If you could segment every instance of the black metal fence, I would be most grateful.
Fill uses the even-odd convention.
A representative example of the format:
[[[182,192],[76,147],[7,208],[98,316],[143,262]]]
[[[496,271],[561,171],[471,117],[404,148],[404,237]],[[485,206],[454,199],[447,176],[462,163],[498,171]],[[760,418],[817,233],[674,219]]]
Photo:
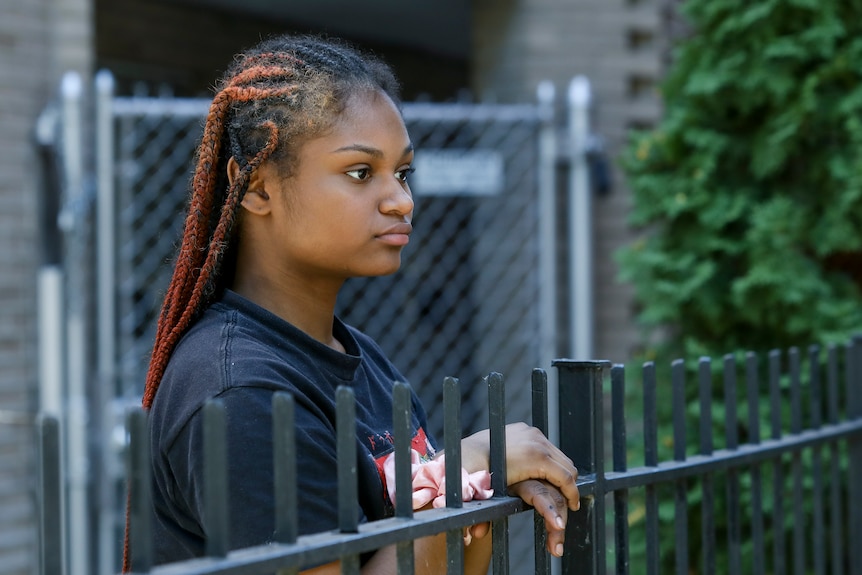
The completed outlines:
[[[807,363],[798,349],[771,352],[763,366],[755,354],[725,356],[719,367],[702,357],[695,368],[680,360],[672,363],[668,378],[661,378],[654,362],[643,365],[642,386],[627,386],[624,367],[604,361],[557,360],[559,395],[560,447],[578,466],[582,508],[569,514],[562,574],[725,573],[862,574],[862,337],[845,345],[808,348]],[[162,575],[297,573],[303,566],[341,560],[343,574],[359,573],[359,554],[389,545],[397,545],[398,573],[413,573],[412,540],[446,531],[448,573],[462,573],[462,528],[482,522],[492,521],[493,573],[508,574],[508,517],[531,509],[518,499],[505,496],[505,393],[501,374],[488,375],[493,500],[464,502],[460,500],[461,395],[457,379],[445,378],[444,394],[447,507],[413,515],[410,501],[409,444],[410,393],[403,383],[395,387],[396,517],[366,524],[357,522],[353,398],[350,388],[338,390],[339,530],[297,537],[294,449],[293,406],[290,395],[276,395],[273,405],[276,483],[284,486],[275,504],[276,530],[273,543],[229,552],[224,415],[217,400],[205,406],[207,507],[218,512],[207,514],[207,557],[153,568],[149,524],[150,478],[145,412],[129,413],[129,465],[132,572]],[[57,421],[45,417],[40,424],[42,443],[42,572],[55,574],[63,544],[53,511],[59,508],[62,486]],[[547,433],[547,373],[537,368],[532,376],[533,424]],[[542,520],[535,517],[535,574],[550,574],[552,560],[545,550]],[[628,467],[632,443],[626,425],[642,418],[642,466]],[[659,437],[664,412],[671,413],[671,437]],[[633,562],[633,540],[644,540],[645,556]],[[662,512],[665,490],[672,493],[672,513]],[[634,500],[644,503],[641,519],[632,512]],[[606,470],[606,453],[610,454],[612,470]],[[725,430],[715,438],[715,424]]]

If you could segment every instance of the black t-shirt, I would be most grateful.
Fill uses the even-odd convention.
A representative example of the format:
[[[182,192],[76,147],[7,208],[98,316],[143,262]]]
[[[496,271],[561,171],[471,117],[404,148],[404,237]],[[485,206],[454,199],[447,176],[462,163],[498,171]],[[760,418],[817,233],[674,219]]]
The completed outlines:
[[[233,549],[270,542],[274,531],[271,403],[274,391],[288,391],[294,396],[296,411],[300,535],[337,529],[337,490],[335,424],[335,391],[338,385],[350,385],[356,396],[360,521],[376,520],[393,514],[381,474],[382,461],[392,450],[392,383],[405,380],[372,339],[335,318],[334,335],[347,351],[342,354],[317,341],[280,318],[229,290],[220,301],[212,305],[182,338],[171,357],[150,412],[151,456],[153,469],[154,543],[157,564],[203,555],[206,535],[203,530],[204,501],[202,409],[205,400],[218,397],[226,407],[228,444],[230,545]],[[413,402],[414,449],[429,458],[435,450],[432,438],[425,436],[426,416],[414,393]]]

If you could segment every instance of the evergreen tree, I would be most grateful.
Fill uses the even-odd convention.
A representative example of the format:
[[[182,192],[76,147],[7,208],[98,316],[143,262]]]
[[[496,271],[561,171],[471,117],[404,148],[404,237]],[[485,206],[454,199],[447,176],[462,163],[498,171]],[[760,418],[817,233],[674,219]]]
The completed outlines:
[[[635,134],[622,159],[634,200],[632,223],[644,228],[644,236],[618,253],[623,279],[634,284],[644,326],[671,328],[669,352],[689,357],[843,340],[862,327],[862,1],[843,0],[688,0],[682,7],[693,32],[674,49],[672,67],[662,87],[665,118],[655,130]]]

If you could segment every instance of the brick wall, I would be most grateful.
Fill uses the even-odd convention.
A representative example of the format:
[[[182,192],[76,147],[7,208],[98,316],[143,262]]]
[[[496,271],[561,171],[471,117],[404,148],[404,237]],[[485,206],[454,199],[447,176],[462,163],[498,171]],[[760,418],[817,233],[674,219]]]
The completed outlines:
[[[37,182],[33,150],[30,144],[33,121],[39,110],[38,100],[45,100],[45,83],[29,71],[44,68],[47,50],[39,41],[45,33],[45,23],[41,14],[44,2],[17,2],[13,10],[5,11],[0,25],[0,98],[4,103],[0,110],[0,246],[0,347],[0,407],[6,416],[0,426],[0,573],[17,575],[30,572],[35,554],[35,535],[33,478],[34,444],[31,428],[23,424],[23,414],[34,412],[34,392],[36,383],[35,344],[35,305],[34,292],[37,251]]]
[[[626,141],[628,130],[635,126],[648,126],[657,120],[661,110],[655,89],[664,48],[660,0],[474,0],[474,49],[473,88],[482,97],[503,102],[533,101],[538,83],[549,79],[555,84],[558,104],[562,107],[571,77],[582,74],[590,78],[595,102],[594,131],[605,138],[609,154],[614,161]],[[634,326],[631,288],[618,283],[613,253],[633,237],[626,220],[631,200],[620,171],[614,168],[614,188],[611,194],[594,198],[594,266],[595,329],[594,356],[618,361],[629,361],[637,341],[637,332]]]
[[[89,29],[88,0],[8,0],[4,5],[0,26],[0,135],[0,246],[0,363],[0,575],[22,575],[36,573],[37,561],[35,437],[30,423],[38,402],[36,275],[39,263],[40,173],[37,151],[33,144],[33,132],[36,118],[54,93],[62,70],[73,68],[85,71],[89,53],[86,37]]]

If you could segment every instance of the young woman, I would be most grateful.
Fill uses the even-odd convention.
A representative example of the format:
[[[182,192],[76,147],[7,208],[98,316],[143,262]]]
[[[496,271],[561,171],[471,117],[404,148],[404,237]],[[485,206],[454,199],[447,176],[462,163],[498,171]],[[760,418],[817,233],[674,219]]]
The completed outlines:
[[[334,316],[337,295],[347,277],[393,274],[399,268],[402,248],[409,243],[414,205],[408,182],[414,150],[400,113],[397,82],[387,65],[338,41],[306,36],[279,36],[238,55],[220,83],[207,118],[200,146],[182,243],[161,312],[143,400],[150,417],[154,479],[155,548],[159,564],[202,555],[205,543],[204,525],[201,406],[210,398],[220,398],[227,413],[231,536],[232,549],[269,542],[274,531],[271,422],[271,398],[276,391],[290,391],[296,403],[301,531],[304,535],[337,527],[334,391],[339,384],[351,384],[356,398],[360,493],[358,504],[361,520],[374,520],[393,515],[382,463],[391,451],[392,384],[405,379],[371,339]],[[577,473],[572,463],[537,430],[521,423],[507,426],[507,469],[510,491],[536,507],[546,520],[550,553],[561,554],[567,508],[578,508]],[[444,538],[437,536],[416,542],[417,572],[438,573],[445,561]],[[469,473],[488,469],[488,433],[481,432],[462,440],[463,465]],[[486,573],[490,552],[486,526],[477,526],[465,552],[469,572]],[[425,433],[425,412],[414,396],[414,448],[425,461],[435,458],[435,441]],[[394,569],[394,549],[385,548],[364,559],[364,573],[387,573]],[[314,573],[338,573],[338,563],[315,568]]]

